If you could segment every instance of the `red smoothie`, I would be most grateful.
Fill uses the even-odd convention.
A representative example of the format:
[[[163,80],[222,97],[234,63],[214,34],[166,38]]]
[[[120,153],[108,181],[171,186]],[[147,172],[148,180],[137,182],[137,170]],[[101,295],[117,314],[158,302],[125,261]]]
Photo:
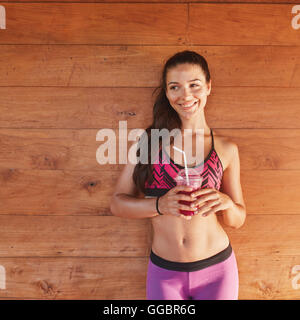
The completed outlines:
[[[177,184],[178,185],[188,186],[194,189],[191,191],[180,191],[177,193],[181,194],[184,194],[189,195],[193,192],[197,190],[201,189],[203,179],[201,175],[198,171],[191,168],[188,168],[188,170],[183,169],[178,172],[178,174],[175,179],[175,180]],[[179,209],[180,213],[187,216],[191,216],[194,215],[194,211],[189,210],[185,210]],[[179,204],[190,205],[192,201],[180,200],[179,199]],[[198,198],[201,196],[198,196],[193,202]]]
[[[180,209],[180,213],[184,215],[189,216],[194,215],[194,211],[192,211],[184,210]],[[195,190],[199,190],[201,188],[195,188],[194,190],[190,191],[181,191],[177,193],[182,194],[184,194],[189,195],[195,191]],[[191,203],[191,201],[181,200],[178,202],[181,204],[188,205],[188,207]],[[195,200],[201,197],[199,196],[195,198]]]

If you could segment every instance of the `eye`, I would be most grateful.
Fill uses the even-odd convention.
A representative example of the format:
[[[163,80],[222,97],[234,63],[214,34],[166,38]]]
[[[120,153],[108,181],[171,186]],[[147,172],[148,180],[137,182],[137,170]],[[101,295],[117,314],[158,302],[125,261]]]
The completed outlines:
[[[173,89],[179,86],[173,86],[169,88],[171,89],[169,90],[175,90]],[[197,84],[193,84],[190,86],[194,86],[198,87],[198,85]]]

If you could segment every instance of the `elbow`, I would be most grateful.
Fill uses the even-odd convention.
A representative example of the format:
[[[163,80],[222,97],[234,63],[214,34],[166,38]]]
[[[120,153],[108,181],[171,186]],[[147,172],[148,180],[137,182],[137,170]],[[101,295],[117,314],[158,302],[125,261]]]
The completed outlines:
[[[118,212],[116,203],[116,199],[115,195],[113,195],[110,201],[110,210],[112,214],[112,215],[117,216],[118,216]]]
[[[246,211],[245,207],[242,214],[241,221],[240,220],[239,224],[233,226],[234,229],[238,229],[242,227],[244,225],[246,218]]]
[[[232,228],[236,230],[236,229],[240,229],[243,225],[245,223],[240,223],[242,224],[232,226]]]

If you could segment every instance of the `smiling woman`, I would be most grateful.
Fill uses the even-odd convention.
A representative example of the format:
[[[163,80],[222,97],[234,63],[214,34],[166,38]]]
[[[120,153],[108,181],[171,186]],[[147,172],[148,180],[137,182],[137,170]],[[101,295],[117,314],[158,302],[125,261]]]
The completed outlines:
[[[111,212],[117,216],[132,218],[151,218],[153,229],[153,241],[149,259],[146,289],[148,299],[238,299],[238,272],[236,259],[227,234],[217,219],[216,212],[222,212],[224,223],[234,228],[242,226],[247,215],[240,182],[240,173],[238,149],[235,143],[213,134],[206,121],[204,111],[208,97],[211,91],[211,80],[207,62],[204,57],[193,51],[182,51],[168,59],[164,67],[159,91],[153,109],[153,124],[144,131],[148,139],[140,139],[140,144],[148,144],[149,163],[127,164],[120,176],[111,203]],[[198,130],[204,131],[204,161],[193,166],[202,178],[201,190],[192,192],[189,186],[176,185],[176,176],[183,167],[181,163],[176,163],[173,147],[169,155],[164,149],[161,140],[159,144],[158,161],[151,163],[151,129],[179,129],[184,137],[186,128],[191,132],[193,143],[187,147],[194,148]],[[186,216],[180,213],[186,211],[194,211],[194,215]],[[139,147],[135,156],[140,156]],[[171,145],[175,142],[171,138]]]
[[[203,128],[208,127],[205,121],[203,111],[207,101],[207,97],[210,93],[211,89],[211,80],[207,81],[204,73],[199,65],[195,65],[186,63],[177,66],[169,71],[167,75],[167,82],[170,78],[166,92],[166,95],[170,104],[179,115],[182,123],[182,129],[188,128],[194,131],[198,128]],[[176,82],[172,79],[178,80]]]

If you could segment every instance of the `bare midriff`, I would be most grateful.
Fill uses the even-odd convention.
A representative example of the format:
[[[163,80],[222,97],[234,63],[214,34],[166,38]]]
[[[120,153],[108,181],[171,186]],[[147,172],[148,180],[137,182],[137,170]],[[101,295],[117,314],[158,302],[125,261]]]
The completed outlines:
[[[212,256],[227,248],[229,244],[229,238],[219,221],[223,217],[219,217],[214,213],[204,217],[200,214],[192,217],[191,220],[186,220],[176,216],[164,215],[156,216],[152,218],[153,234],[152,251],[157,255],[167,260],[178,262],[191,262],[207,258]],[[228,164],[228,156],[218,138],[214,134],[215,140],[215,146],[223,164],[225,170]],[[205,155],[207,155],[209,151],[210,145],[207,143]]]
[[[229,239],[225,231],[219,222],[215,212],[205,217],[200,216],[202,215],[193,216],[191,220],[185,220],[179,217],[167,215],[165,216],[157,216],[152,218],[153,234],[152,251],[157,255],[164,259],[179,262],[192,262],[210,257],[225,249],[229,244]]]

